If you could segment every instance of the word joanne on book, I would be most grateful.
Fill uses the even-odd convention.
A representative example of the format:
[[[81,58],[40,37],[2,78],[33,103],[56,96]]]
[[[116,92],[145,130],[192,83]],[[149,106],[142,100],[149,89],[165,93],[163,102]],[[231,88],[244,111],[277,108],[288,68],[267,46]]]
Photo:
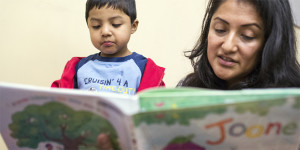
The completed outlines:
[[[268,123],[264,125],[259,124],[255,124],[250,126],[246,126],[246,125],[240,122],[236,123],[233,123],[233,118],[229,118],[229,119],[222,120],[218,122],[206,125],[205,128],[210,129],[218,129],[220,132],[219,138],[216,141],[208,140],[205,142],[210,145],[217,145],[223,143],[226,138],[227,135],[234,137],[239,137],[243,135],[244,135],[249,138],[257,138],[263,135],[269,135],[271,132],[271,130],[276,131],[276,135],[279,135],[280,133],[284,135],[292,135],[296,133],[298,127],[296,123],[292,122],[288,123],[289,124],[282,125],[282,123],[278,122]],[[225,128],[226,125],[228,125],[229,128]],[[225,132],[228,131],[228,133]],[[228,124],[231,123],[232,123],[232,124]]]

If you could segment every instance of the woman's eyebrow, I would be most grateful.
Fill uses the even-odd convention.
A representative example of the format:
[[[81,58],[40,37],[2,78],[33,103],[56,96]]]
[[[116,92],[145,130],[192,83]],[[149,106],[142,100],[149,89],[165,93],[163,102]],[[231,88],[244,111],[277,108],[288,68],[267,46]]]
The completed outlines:
[[[258,24],[254,23],[250,23],[248,24],[242,25],[243,27],[254,26],[255,26],[261,30],[262,30],[262,26],[261,28]]]
[[[215,18],[213,19],[215,20],[219,20],[227,24],[228,24],[230,23],[225,20],[221,18],[217,17]]]
[[[262,30],[262,27],[260,26],[256,23],[248,23],[250,24],[246,24],[242,25],[242,27],[253,26],[255,26],[261,30]],[[217,17],[215,18],[213,19],[215,20],[219,20],[227,24],[228,24],[230,23],[225,20],[221,18]]]

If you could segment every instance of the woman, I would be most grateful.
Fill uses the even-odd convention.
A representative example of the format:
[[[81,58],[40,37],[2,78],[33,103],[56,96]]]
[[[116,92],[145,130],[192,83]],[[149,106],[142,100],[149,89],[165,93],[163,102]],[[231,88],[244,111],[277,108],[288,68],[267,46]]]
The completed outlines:
[[[221,89],[263,88],[280,87],[300,87],[300,68],[296,56],[296,46],[293,19],[290,6],[289,1],[285,0],[210,0],[203,22],[202,33],[196,45],[193,50],[186,52],[186,56],[190,59],[194,69],[194,72],[188,75],[184,80],[179,83],[179,86],[200,87],[204,88]]]

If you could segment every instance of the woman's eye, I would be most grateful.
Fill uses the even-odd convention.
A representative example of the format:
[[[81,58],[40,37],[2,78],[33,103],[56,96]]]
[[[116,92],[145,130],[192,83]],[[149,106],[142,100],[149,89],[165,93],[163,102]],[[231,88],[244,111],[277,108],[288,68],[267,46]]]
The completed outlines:
[[[221,34],[227,32],[225,30],[221,29],[215,29],[215,32]]]
[[[112,26],[116,28],[122,25],[120,24],[112,24]]]
[[[244,35],[242,35],[242,38],[247,41],[250,41],[254,39],[255,37]]]

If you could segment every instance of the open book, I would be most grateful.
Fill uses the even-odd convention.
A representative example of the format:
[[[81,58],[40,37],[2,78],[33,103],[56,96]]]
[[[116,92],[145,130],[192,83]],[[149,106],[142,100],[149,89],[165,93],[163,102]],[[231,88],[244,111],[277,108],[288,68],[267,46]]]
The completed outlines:
[[[1,113],[0,132],[9,150],[22,149],[26,150],[39,149],[93,150],[98,148],[96,140],[99,134],[109,134],[115,150],[174,150],[178,149],[185,150],[211,150],[215,149],[230,150],[298,150],[300,142],[300,89],[295,88],[277,89],[253,89],[226,91],[189,88],[158,88],[144,91],[134,96],[109,93],[101,93],[77,90],[55,89],[23,85],[0,83],[0,109]]]

